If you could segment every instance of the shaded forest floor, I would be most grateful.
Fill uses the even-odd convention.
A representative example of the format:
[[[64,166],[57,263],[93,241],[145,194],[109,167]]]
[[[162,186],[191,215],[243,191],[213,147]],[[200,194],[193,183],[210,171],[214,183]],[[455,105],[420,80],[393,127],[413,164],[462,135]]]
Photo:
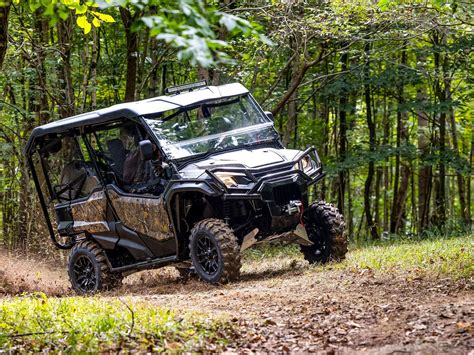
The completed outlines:
[[[412,266],[409,262],[414,257],[409,255],[406,263],[392,265],[386,247],[351,251],[345,263],[314,267],[307,264],[294,248],[267,249],[246,254],[241,282],[220,286],[208,285],[192,279],[184,282],[173,268],[142,272],[127,277],[121,289],[100,295],[105,299],[120,297],[130,304],[145,304],[149,307],[172,309],[178,314],[182,312],[196,312],[212,319],[225,319],[232,331],[224,335],[226,343],[217,349],[261,351],[317,351],[347,353],[356,350],[377,353],[410,352],[410,351],[467,353],[474,348],[474,293],[472,269],[474,244],[472,235],[459,241],[462,263],[441,253]],[[26,262],[3,256],[0,263],[0,290],[8,299],[12,293],[42,291],[52,296],[71,295],[65,272],[37,262]],[[381,256],[386,262],[375,262],[370,253]],[[410,250],[425,249],[423,245],[411,245]],[[404,252],[402,244],[391,252]],[[212,344],[208,344],[203,348],[216,349]],[[458,274],[454,265],[461,267]]]

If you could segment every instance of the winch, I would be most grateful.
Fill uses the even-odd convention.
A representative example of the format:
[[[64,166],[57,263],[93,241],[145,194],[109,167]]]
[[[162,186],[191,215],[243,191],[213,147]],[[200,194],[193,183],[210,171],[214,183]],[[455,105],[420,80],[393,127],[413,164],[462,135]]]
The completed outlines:
[[[289,214],[287,215],[292,215],[296,213],[301,213],[302,206],[302,202],[298,200],[291,200],[293,201],[289,201],[289,203],[282,208],[282,210],[283,212]]]

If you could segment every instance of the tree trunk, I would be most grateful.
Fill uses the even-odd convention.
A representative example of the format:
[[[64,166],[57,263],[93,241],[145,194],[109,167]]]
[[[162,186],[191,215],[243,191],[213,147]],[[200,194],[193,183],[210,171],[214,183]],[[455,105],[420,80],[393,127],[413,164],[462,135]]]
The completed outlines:
[[[199,66],[198,69],[198,79],[201,80],[206,80],[208,84],[210,84],[211,74],[210,69]]]
[[[288,101],[288,116],[287,125],[284,130],[282,142],[285,147],[288,147],[291,140],[291,136],[294,132],[296,127],[297,115],[297,99],[298,91],[296,88],[292,93]],[[289,85],[290,87],[295,85],[295,78],[297,78],[296,74],[301,71],[301,67],[298,55],[296,56],[291,66],[291,70],[290,74],[292,78]],[[296,48],[292,45],[294,52],[298,51],[298,48]]]
[[[133,24],[137,17],[138,11],[132,16],[131,12],[126,8],[120,6],[120,12],[125,31],[126,36],[127,50],[127,67],[126,80],[125,101],[128,102],[135,100],[137,77],[138,51],[138,36],[137,32],[132,32],[131,28]]]
[[[324,157],[327,157],[329,153],[329,131],[330,133],[329,124],[329,114],[330,112],[328,104],[327,99],[325,99],[323,109],[323,149],[322,149]],[[321,190],[321,199],[324,200],[326,199],[327,187],[327,179],[323,179],[322,181]]]
[[[221,76],[222,72],[218,67],[213,70],[213,72],[212,81],[208,82],[213,85],[219,85],[222,80]],[[228,11],[233,11],[231,10],[237,8],[237,4],[235,1],[227,0],[221,0],[220,2],[220,6]],[[219,28],[218,37],[219,40],[226,41],[228,33],[226,27],[221,25]]]
[[[70,62],[73,30],[73,20],[71,16],[64,21],[60,21],[57,26],[58,32],[58,37],[62,60],[60,62],[58,70],[58,75],[60,79],[61,90],[59,112],[61,117],[67,117],[75,114],[75,99],[72,81],[71,66]]]
[[[377,227],[381,226],[380,209],[380,197],[381,195],[380,190],[382,182],[383,173],[383,169],[382,167],[378,167],[374,170],[376,170],[375,185],[375,192],[374,211],[375,215],[374,222]]]
[[[434,220],[436,225],[443,226],[446,220],[446,168],[445,164],[446,154],[446,111],[443,109],[439,115],[439,140],[438,144],[439,150],[438,177],[436,181],[436,193],[435,202],[436,208]],[[434,83],[435,93],[441,105],[445,103],[447,98],[446,91],[446,85],[442,85],[441,75],[442,76],[448,75],[447,70],[447,53],[444,54],[444,60],[441,69],[441,55],[439,49],[438,49],[441,42],[445,42],[445,36],[436,32],[433,34],[433,44],[438,47],[433,50],[434,54],[435,78]]]
[[[391,233],[398,233],[401,225],[401,220],[404,213],[408,187],[410,171],[406,163],[401,163],[401,156],[400,151],[398,151],[396,157],[393,200],[391,217],[390,230]],[[404,84],[402,80],[398,88],[397,102],[398,100],[397,119],[397,130],[396,145],[399,150],[401,146],[401,143],[408,144],[409,140],[407,128],[406,124],[407,118],[406,112],[403,112],[404,98]],[[403,47],[401,59],[401,65],[405,68],[407,60],[406,50]],[[404,78],[401,74],[399,78]],[[402,166],[400,172],[400,164]],[[402,180],[400,183],[400,175]]]
[[[347,107],[348,103],[347,94],[348,96],[345,80],[343,78],[343,84],[341,90],[339,102],[339,156],[338,160],[341,162],[344,162],[346,158],[347,144]],[[345,196],[346,176],[347,174],[345,170],[341,169],[339,172],[338,208],[341,213],[344,213],[344,200]],[[347,69],[348,57],[348,52],[344,51],[341,57],[341,72],[345,73]],[[345,74],[342,74],[344,78],[345,78]]]
[[[468,204],[466,201],[466,196],[465,181],[463,175],[459,172],[456,173],[457,186],[459,195],[461,218],[464,224],[469,226],[470,220],[468,213]],[[453,145],[453,149],[456,155],[459,156],[459,148],[458,144],[457,131],[455,119],[454,109],[452,107],[450,110],[450,118],[451,132]],[[449,95],[449,100],[451,100],[451,92],[449,91],[450,97]]]
[[[158,43],[156,38],[151,38],[150,41],[150,54],[152,61],[152,70],[150,76],[149,84],[148,89],[148,97],[153,97],[157,96],[158,92],[158,88],[157,90],[159,78],[158,73]],[[162,87],[161,92],[163,89]]]
[[[383,197],[383,231],[389,231],[389,203],[388,199],[389,183],[389,168],[390,160],[387,156],[383,170],[383,184],[384,188]],[[383,146],[388,146],[389,142],[390,130],[390,122],[389,111],[387,107],[387,97],[388,96],[384,95],[383,114]]]
[[[413,162],[410,162],[410,168],[411,174],[410,178],[411,192],[411,231],[413,234],[416,233],[418,226],[418,212],[416,194],[416,193],[415,171]]]
[[[7,49],[8,45],[8,21],[11,4],[7,1],[2,5],[0,7],[0,68],[2,67]]]
[[[31,205],[30,197],[31,195],[29,177],[25,159],[20,158],[20,169],[21,173],[20,180],[20,191],[19,195],[18,216],[18,237],[16,247],[17,248],[22,251],[26,251],[28,244],[28,228],[31,208],[28,207]]]
[[[351,238],[354,232],[353,217],[353,207],[352,194],[351,185],[350,172],[348,171],[346,176],[347,180],[347,186],[348,204],[346,222],[348,226],[349,239],[350,238]]]
[[[470,230],[472,227],[472,207],[471,202],[472,198],[471,189],[471,180],[472,174],[469,174],[467,180],[467,217],[469,224]],[[469,160],[470,163],[470,167],[473,167],[474,159],[474,134],[471,134],[471,146]]]
[[[91,110],[97,110],[97,69],[99,54],[99,42],[100,44],[99,37],[98,33],[99,29],[96,29],[93,25],[92,32],[92,42],[91,65]]]
[[[431,167],[423,162],[425,156],[429,154],[428,122],[428,117],[426,113],[420,110],[417,115],[418,117],[418,148],[420,152],[420,163],[418,175],[418,233],[422,233],[429,225],[429,210],[431,190]],[[417,95],[417,100],[420,104],[425,101],[425,97],[420,90]]]
[[[90,72],[89,67],[89,46],[87,42],[86,42],[83,48],[80,53],[81,60],[82,64],[82,84],[81,82],[82,90],[82,94],[81,101],[80,112],[85,112],[87,103],[88,95],[89,76]]]
[[[46,124],[49,120],[50,115],[49,104],[46,89],[46,72],[44,63],[46,58],[45,49],[48,42],[48,36],[49,28],[48,24],[39,12],[35,12],[35,21],[36,33],[38,37],[36,45],[37,49],[33,57],[33,64],[36,70],[37,88],[35,91],[35,98],[32,102],[32,109],[36,114],[39,125]]]
[[[370,50],[370,45],[368,42],[365,47],[365,51],[367,59],[364,69],[364,92],[366,108],[366,118],[369,131],[369,148],[370,152],[374,152],[376,147],[376,128],[374,120],[372,117],[371,96],[370,79],[370,62],[369,58]],[[368,174],[365,182],[364,197],[364,206],[367,222],[367,226],[372,237],[372,239],[379,239],[377,228],[373,220],[370,200],[371,194],[372,181],[374,176],[374,162],[372,157],[370,157],[368,167]]]

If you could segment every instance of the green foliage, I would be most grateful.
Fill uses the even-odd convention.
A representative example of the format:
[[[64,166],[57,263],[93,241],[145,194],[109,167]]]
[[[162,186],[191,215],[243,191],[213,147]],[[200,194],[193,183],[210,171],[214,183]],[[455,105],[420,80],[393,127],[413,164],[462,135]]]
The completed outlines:
[[[245,37],[253,37],[267,44],[272,44],[267,38],[256,30],[257,25],[237,16],[220,11],[215,7],[196,0],[179,0],[165,4],[161,1],[156,1],[156,6],[160,6],[161,10],[158,14],[148,15],[141,18],[141,23],[149,29],[150,35],[169,44],[177,49],[177,60],[189,61],[194,65],[198,64],[203,67],[226,63],[234,63],[226,52],[231,46],[229,42],[219,37],[219,25],[227,31],[227,37],[230,38],[241,35]],[[130,2],[135,6],[144,7],[143,3]],[[154,2],[146,2],[151,6]],[[135,30],[139,30],[141,26],[137,26]]]
[[[469,234],[462,237],[439,237],[423,239],[405,240],[399,238],[387,240],[363,247],[352,252],[342,267],[347,268],[367,269],[384,272],[390,272],[394,270],[412,272],[420,275],[425,275],[433,277],[442,277],[444,276],[456,279],[463,278],[468,278],[474,276],[474,235]]]
[[[314,186],[311,198],[343,203],[350,233],[363,239],[367,234],[365,195],[372,206],[372,214],[380,234],[390,231],[400,189],[403,169],[409,170],[408,184],[397,232],[404,235],[419,233],[441,220],[433,214],[441,209],[438,200],[441,174],[444,170],[445,201],[447,220],[472,224],[472,168],[474,95],[472,70],[474,39],[471,28],[472,3],[463,1],[367,1],[253,1],[143,0],[105,0],[93,2],[74,0],[31,0],[12,2],[9,21],[8,46],[0,80],[0,108],[1,112],[0,137],[0,192],[4,230],[7,239],[16,240],[23,225],[32,245],[44,245],[45,236],[32,214],[23,215],[19,205],[35,206],[30,181],[25,169],[21,151],[32,128],[42,123],[123,102],[127,80],[127,61],[136,57],[135,99],[144,99],[160,95],[164,87],[195,81],[202,75],[214,83],[243,82],[267,111],[274,109],[302,72],[302,78],[294,92],[275,117],[275,124],[280,133],[289,136],[289,148],[317,147],[328,177]],[[135,22],[132,26],[138,45],[135,53],[127,53],[128,42],[119,8],[127,8]],[[427,225],[420,225],[421,198],[420,169],[429,167],[427,209]],[[366,87],[370,97],[371,114],[375,125],[376,147],[370,150],[367,117]],[[345,153],[341,151],[341,119],[343,113],[346,121]],[[369,163],[374,163],[375,175],[368,189],[366,184]],[[341,175],[346,181],[343,201],[338,201]],[[289,119],[290,103],[296,106],[296,116]],[[444,141],[441,138],[441,116],[445,121]],[[275,44],[269,47],[267,37]],[[24,195],[24,186],[31,187]],[[52,27],[44,26],[50,20]]]
[[[92,1],[66,0],[28,0],[29,11],[34,12],[41,11],[41,15],[48,17],[50,26],[54,26],[60,21],[66,20],[72,13],[76,15],[76,23],[86,36],[91,30],[93,25],[96,29],[104,23],[112,23],[116,21],[114,17],[117,13],[109,10],[110,14],[97,11],[98,6],[104,11],[111,8],[132,7],[140,14],[139,21],[134,23],[133,31],[140,31],[144,26],[148,27],[150,36],[162,41],[177,49],[177,59],[184,61],[190,61],[193,65],[198,64],[203,67],[233,62],[226,51],[232,46],[229,42],[219,37],[219,29],[224,28],[227,32],[229,39],[240,36],[251,37],[268,45],[273,43],[257,30],[261,28],[256,24],[234,15],[219,10],[216,6],[208,5],[199,0],[159,1],[102,0]]]
[[[329,160],[326,162],[327,166],[327,172],[329,176],[336,176],[339,172],[348,170],[355,171],[361,167],[365,167],[367,162],[371,161],[379,163],[383,165],[387,160],[389,158],[397,156],[401,156],[405,159],[410,160],[416,159],[418,154],[417,148],[411,144],[405,144],[398,147],[380,145],[373,151],[368,150],[368,142],[361,142],[360,144],[356,144],[351,151],[343,161],[337,161]],[[426,163],[433,164],[435,161],[426,159]]]
[[[426,233],[425,237],[413,237],[409,238],[397,235],[392,235],[380,241],[359,243],[351,241],[347,259],[341,263],[336,263],[323,266],[315,266],[316,270],[322,271],[328,268],[358,272],[365,270],[381,273],[407,273],[415,276],[434,277],[449,277],[455,279],[474,277],[474,235],[464,230],[454,231],[450,230],[450,233],[438,232]],[[244,260],[251,262],[257,261],[263,264],[266,259],[285,258],[301,259],[301,253],[297,245],[290,245],[285,247],[267,244],[246,250],[244,254]]]
[[[99,27],[102,22],[114,22],[113,18],[109,15],[101,13],[95,10],[99,6],[92,1],[68,0],[27,0],[23,6],[27,6],[32,13],[40,11],[43,16],[48,17],[50,26],[55,26],[60,21],[66,20],[72,13],[78,15],[77,20],[77,25],[82,28],[85,34],[90,32],[92,25]],[[15,2],[19,5],[19,0]]]
[[[230,330],[230,325],[224,321],[206,319],[203,315],[187,313],[177,314],[169,310],[134,302],[100,298],[49,298],[42,294],[33,294],[0,301],[0,350],[4,351],[13,349],[18,352],[39,352],[46,351],[63,352],[112,352],[119,351],[124,344],[130,349],[147,352],[170,351],[198,351],[206,348],[207,342],[221,346],[226,343],[224,334]]]

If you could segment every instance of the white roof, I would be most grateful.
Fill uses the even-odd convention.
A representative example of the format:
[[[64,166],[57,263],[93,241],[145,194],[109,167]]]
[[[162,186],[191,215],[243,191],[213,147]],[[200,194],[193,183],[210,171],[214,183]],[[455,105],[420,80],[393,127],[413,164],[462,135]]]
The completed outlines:
[[[115,111],[123,109],[128,109],[133,111],[138,115],[143,115],[171,110],[209,100],[223,98],[248,93],[248,90],[244,86],[239,83],[235,83],[218,86],[207,86],[199,89],[170,96],[165,95],[140,101],[115,105],[109,108],[103,109],[97,112],[102,115]]]
[[[30,148],[34,138],[50,133],[65,131],[72,128],[88,124],[94,124],[103,123],[121,117],[128,117],[128,118],[171,110],[209,100],[224,98],[239,95],[245,94],[249,92],[244,86],[239,83],[233,83],[219,86],[206,86],[192,91],[188,91],[173,95],[166,96],[166,95],[140,101],[124,103],[116,105],[106,108],[66,118],[37,127],[33,131],[28,141],[26,149]]]

